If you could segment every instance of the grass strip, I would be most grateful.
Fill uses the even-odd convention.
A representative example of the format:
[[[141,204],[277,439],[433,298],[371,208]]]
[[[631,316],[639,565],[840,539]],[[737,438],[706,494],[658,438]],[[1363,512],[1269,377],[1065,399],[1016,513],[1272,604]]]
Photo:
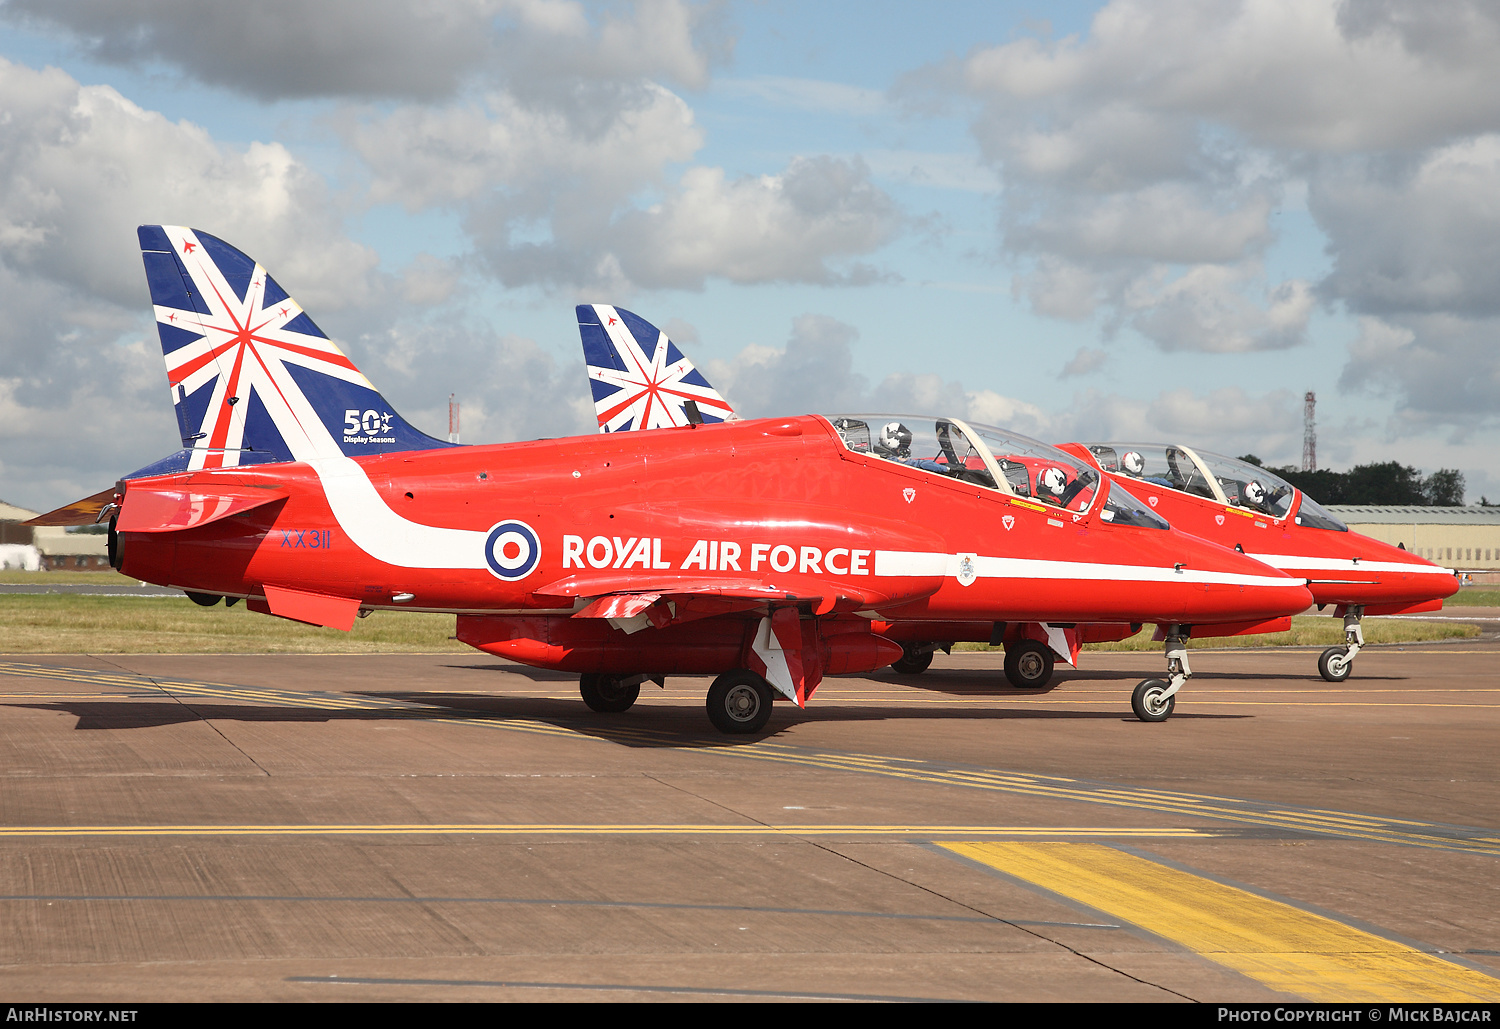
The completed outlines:
[[[1323,616],[1294,616],[1290,632],[1245,636],[1213,637],[1189,640],[1189,649],[1222,648],[1247,648],[1293,646],[1331,646],[1343,643],[1342,620]],[[1469,623],[1407,619],[1365,618],[1363,628],[1366,643],[1406,643],[1477,637],[1482,629]],[[1164,643],[1152,640],[1156,627],[1147,624],[1138,634],[1118,642],[1084,644],[1083,651],[1159,651]],[[980,643],[957,643],[954,650],[999,650]]]
[[[50,595],[0,595],[0,652],[11,654],[62,653],[384,653],[443,652],[472,653],[470,648],[453,640],[455,616],[401,611],[377,611],[368,618],[357,619],[351,632],[310,626],[248,611],[242,603],[233,608],[197,606],[183,597],[107,597],[54,594]]]

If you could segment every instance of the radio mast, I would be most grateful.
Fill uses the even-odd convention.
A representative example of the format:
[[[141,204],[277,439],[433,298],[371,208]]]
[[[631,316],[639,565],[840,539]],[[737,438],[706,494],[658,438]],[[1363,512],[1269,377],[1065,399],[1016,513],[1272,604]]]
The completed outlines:
[[[1302,461],[1302,472],[1308,472],[1317,471],[1316,458],[1315,395],[1314,391],[1307,391],[1304,398],[1304,435]]]
[[[449,428],[448,439],[450,443],[456,444],[460,442],[460,405],[455,398],[455,394],[450,393],[449,404]]]

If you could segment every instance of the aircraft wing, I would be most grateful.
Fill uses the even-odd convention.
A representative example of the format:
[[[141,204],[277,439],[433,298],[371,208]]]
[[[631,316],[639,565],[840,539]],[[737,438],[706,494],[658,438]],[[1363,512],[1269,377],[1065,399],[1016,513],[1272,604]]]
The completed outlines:
[[[652,625],[659,627],[708,616],[750,610],[764,605],[779,607],[809,604],[814,614],[867,609],[890,600],[889,595],[807,576],[787,576],[774,583],[760,578],[680,576],[603,575],[580,573],[556,581],[533,591],[543,597],[588,598],[592,601],[572,617],[618,619],[627,633]]]

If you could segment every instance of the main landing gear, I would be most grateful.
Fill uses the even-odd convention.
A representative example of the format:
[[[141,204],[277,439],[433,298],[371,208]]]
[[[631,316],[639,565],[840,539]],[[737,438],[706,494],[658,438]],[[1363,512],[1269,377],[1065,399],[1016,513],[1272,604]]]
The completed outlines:
[[[1147,679],[1138,684],[1132,695],[1132,709],[1139,719],[1146,722],[1163,722],[1171,715],[1175,707],[1175,696],[1192,675],[1187,658],[1187,640],[1190,627],[1177,624],[1167,626],[1165,646],[1169,680]]]
[[[580,694],[586,705],[594,711],[604,713],[616,713],[628,710],[637,701],[640,690],[640,683],[646,679],[645,675],[622,676],[596,673],[584,673],[580,678]]]
[[[719,675],[710,687],[707,697],[707,714],[714,726],[726,734],[747,734],[757,732],[764,727],[771,714],[774,692],[766,680],[754,672],[744,669],[735,669]]]
[[[1006,645],[1004,666],[1007,679],[1014,687],[1024,689],[1040,689],[1047,685],[1054,673],[1054,658],[1051,648],[1035,640],[1027,639]]]
[[[1345,646],[1329,648],[1320,655],[1318,666],[1319,673],[1327,681],[1336,683],[1345,681],[1351,673],[1353,660],[1364,644],[1362,629],[1363,605],[1352,605],[1347,608],[1343,619],[1345,636]]]
[[[903,654],[901,658],[891,664],[891,668],[898,673],[906,675],[920,674],[931,665],[934,653],[938,645],[934,643],[907,643],[902,645]]]

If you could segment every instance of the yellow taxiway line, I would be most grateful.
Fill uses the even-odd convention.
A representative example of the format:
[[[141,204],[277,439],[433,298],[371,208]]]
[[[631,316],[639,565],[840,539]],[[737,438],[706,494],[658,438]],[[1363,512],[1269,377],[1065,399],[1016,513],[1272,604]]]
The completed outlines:
[[[939,844],[952,852],[1142,928],[1275,989],[1317,1002],[1500,1002],[1500,979],[1297,907],[1096,844],[975,842]]]
[[[188,825],[40,826],[0,827],[0,838],[104,836],[112,837],[285,835],[290,836],[347,835],[580,835],[603,836],[634,835],[848,836],[896,836],[926,840],[957,837],[1019,837],[1206,838],[1232,834],[1233,830],[1206,828],[1044,827],[1032,826],[789,825],[660,824],[459,824]]]

